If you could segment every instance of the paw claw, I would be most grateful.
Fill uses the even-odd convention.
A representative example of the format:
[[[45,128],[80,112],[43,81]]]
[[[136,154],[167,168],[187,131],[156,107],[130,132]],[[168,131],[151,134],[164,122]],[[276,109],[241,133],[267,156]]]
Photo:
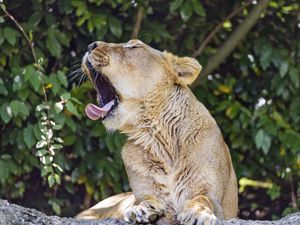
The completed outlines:
[[[180,224],[189,225],[215,225],[217,219],[215,215],[205,210],[201,211],[196,211],[192,209],[181,212],[181,213],[178,214],[177,219],[180,223]]]
[[[159,217],[163,215],[164,211],[163,208],[157,208],[155,207],[151,204],[146,202],[142,202],[141,204],[134,206],[127,210],[124,215],[124,220],[128,222],[135,223],[148,223],[156,221]]]

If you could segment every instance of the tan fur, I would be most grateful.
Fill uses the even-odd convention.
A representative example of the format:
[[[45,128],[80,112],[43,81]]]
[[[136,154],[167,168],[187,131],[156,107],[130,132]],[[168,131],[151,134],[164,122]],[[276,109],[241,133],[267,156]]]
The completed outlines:
[[[204,223],[213,224],[215,220],[215,216],[227,219],[237,217],[237,186],[235,173],[232,166],[230,154],[227,146],[215,121],[206,108],[196,98],[187,86],[195,80],[201,69],[200,65],[194,58],[174,56],[170,53],[158,51],[138,40],[132,40],[124,44],[116,44],[99,42],[98,47],[84,57],[84,62],[88,59],[97,70],[101,70],[115,88],[121,100],[117,108],[103,122],[108,130],[118,130],[127,135],[128,139],[122,151],[122,155],[132,191],[135,197],[135,205],[131,206],[133,196],[120,200],[129,208],[124,211],[117,210],[119,202],[116,197],[116,207],[109,206],[111,210],[103,210],[103,204],[95,211],[92,207],[78,218],[98,218],[113,217],[120,218],[120,214],[125,214],[125,219],[134,222],[143,223],[158,219],[163,223],[200,224]],[[83,71],[90,76],[88,71],[83,64]]]

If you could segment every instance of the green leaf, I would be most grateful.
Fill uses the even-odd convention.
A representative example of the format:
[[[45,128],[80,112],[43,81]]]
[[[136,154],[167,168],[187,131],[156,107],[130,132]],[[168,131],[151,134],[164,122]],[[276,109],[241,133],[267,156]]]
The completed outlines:
[[[58,94],[61,89],[61,85],[58,79],[57,78],[56,74],[52,73],[51,75],[50,73],[50,77],[49,75],[47,81],[50,85],[51,83],[51,89],[54,94],[54,95]]]
[[[61,213],[61,207],[57,202],[53,201],[52,200],[51,204],[53,211],[58,215],[62,214]],[[51,188],[50,184],[49,185]]]
[[[53,136],[53,130],[52,129],[48,129],[47,132],[47,139],[50,140]]]
[[[61,172],[63,172],[63,170],[58,164],[54,163],[51,165],[56,168]]]
[[[63,147],[63,145],[59,144],[53,144],[52,146],[54,150],[57,149],[62,149]]]
[[[31,15],[28,22],[29,22],[30,25],[34,27],[38,25],[40,22],[42,18],[42,16],[40,12],[38,11],[37,11]]]
[[[256,146],[258,149],[262,149],[265,154],[268,154],[269,148],[270,150],[271,142],[271,138],[264,130],[260,129],[256,134],[255,138],[255,142]]]
[[[64,100],[69,100],[71,97],[70,93],[66,93],[68,92],[64,93],[61,95],[61,99]]]
[[[47,34],[46,45],[52,56],[59,57],[61,53],[62,49],[60,44],[58,40],[57,39],[57,33],[59,33],[59,32],[56,28],[52,26],[47,30]]]
[[[16,44],[17,36],[18,32],[17,34],[17,31],[9,27],[5,27],[4,30],[4,36],[9,44],[13,46]]]
[[[40,75],[40,73],[31,65],[29,65],[25,68],[24,73],[25,81],[29,81],[34,90],[37,91],[39,90],[41,86],[41,82],[39,77]]]
[[[4,160],[0,160],[0,169],[1,167],[0,174],[0,183],[2,183],[7,180],[7,179],[9,176],[9,169],[8,169]]]
[[[26,101],[31,93],[31,90],[28,88],[23,88],[25,89],[21,88],[23,89],[18,90],[17,94],[19,98],[23,101]]]
[[[43,104],[39,104],[36,108],[36,110],[40,112],[40,111],[45,110],[46,110],[50,109],[49,105]]]
[[[11,159],[12,157],[12,156],[8,154],[5,154],[1,155],[1,158],[4,159]]]
[[[5,97],[8,93],[8,91],[5,85],[3,80],[0,78],[0,94],[4,95]]]
[[[67,125],[72,131],[73,132],[77,131],[76,130],[76,125],[73,119],[69,117],[64,117],[67,119],[65,121]]]
[[[74,114],[74,115],[78,116],[78,112],[77,109],[74,104],[70,101],[69,100],[66,104],[66,106],[67,110]]]
[[[58,103],[54,103],[56,104],[54,105],[56,113],[60,113],[63,109],[63,103],[61,102],[56,102]]]
[[[276,199],[280,196],[280,190],[281,190],[280,186],[273,184],[272,183],[272,187],[269,189],[268,189],[267,193],[270,197],[272,201]]]
[[[60,124],[57,124],[53,126],[53,129],[56,130],[60,130],[64,127]]]
[[[285,120],[282,116],[281,114],[276,111],[275,110],[272,114],[272,118],[276,121],[277,126],[279,127],[288,128],[286,129],[290,128],[290,127],[289,123],[285,121]]]
[[[280,66],[280,76],[283,77],[287,74],[288,70],[289,64],[287,61],[283,61]]]
[[[261,54],[260,59],[260,63],[263,69],[266,70],[269,66],[271,62],[272,58],[272,53],[273,51],[272,46],[268,45],[264,45],[266,46],[263,46],[263,48],[260,53]]]
[[[107,24],[107,15],[99,14],[93,14],[92,18],[91,19],[91,20],[93,24],[94,28],[96,28],[96,30],[100,31],[100,33],[97,33],[97,38],[99,39],[100,37],[99,38],[98,34],[101,34],[101,32],[104,32],[104,35],[107,31],[107,28],[106,30]]]
[[[41,172],[41,176],[43,177],[50,173],[53,173],[53,168],[50,166],[44,166]]]
[[[226,110],[226,115],[231,119],[235,118],[236,117],[240,110],[240,105],[237,103],[233,103],[235,104],[231,104]]]
[[[61,52],[61,47],[59,43],[56,38],[52,37],[52,38],[49,37],[46,41],[46,45],[52,56],[57,57],[59,57]]]
[[[87,25],[89,33],[92,33],[94,29],[94,25],[92,21],[93,20],[88,20]]]
[[[55,179],[53,174],[50,174],[48,177],[48,183],[50,188],[54,186],[55,183]]]
[[[193,11],[200,16],[205,16],[205,11],[201,3],[201,1],[197,0],[193,0],[191,1],[192,3]]]
[[[106,34],[108,31],[108,27],[109,26],[105,25],[104,26],[96,30],[96,32],[95,32],[97,37],[100,39],[103,39]]]
[[[33,128],[31,125],[27,127],[23,130],[24,141],[26,145],[29,149],[32,148],[35,144],[35,140],[36,142],[33,132]]]
[[[1,107],[0,112],[1,119],[5,122],[3,123],[8,123],[11,119],[13,116],[11,107],[8,103],[4,103]]]
[[[70,100],[73,100],[71,101],[79,105],[83,105],[84,104],[77,99],[78,98],[71,97]]]
[[[193,12],[191,5],[189,1],[186,1],[183,5],[181,9],[180,8],[180,13],[181,17],[184,22],[187,22],[191,16],[192,16]]]
[[[4,43],[5,38],[3,34],[3,31],[4,30],[0,29],[0,45],[2,45],[3,41]],[[4,57],[3,59],[5,59]]]
[[[71,4],[72,1],[66,0],[62,0],[58,2],[60,3],[62,9],[66,14],[70,14],[73,10],[73,8]]]
[[[40,159],[40,160],[44,165],[48,165],[53,161],[53,157],[52,156],[44,155],[46,156],[42,156]]]
[[[5,4],[0,3],[0,7],[4,12],[6,9],[6,8]],[[1,0],[1,2],[2,2],[2,1]]]
[[[282,142],[286,147],[291,148],[292,151],[296,153],[298,153],[300,148],[300,133],[294,131],[289,129],[288,129],[284,132],[280,133],[279,137]]]
[[[13,91],[15,91],[21,89],[23,82],[21,77],[19,76],[21,75],[18,75],[14,77],[13,82]]]
[[[43,140],[39,140],[41,141],[37,142],[36,147],[37,149],[47,146],[47,141]]]
[[[53,139],[57,142],[63,144],[64,142],[62,138],[58,137],[54,137]]]
[[[70,37],[69,39],[70,36],[68,36],[63,32],[57,32],[56,35],[57,39],[59,42],[60,43],[65,46],[68,46],[70,41]]]
[[[292,82],[297,89],[300,85],[300,81],[299,78],[300,74],[296,67],[293,66],[289,68],[289,76]]]
[[[0,23],[3,23],[5,21],[1,15],[0,19]]]
[[[59,175],[58,174],[54,174],[54,178],[57,184],[61,184],[61,180]]]
[[[110,18],[109,16],[109,28],[111,32],[115,37],[120,38],[122,35],[122,26],[120,20],[115,17],[111,16]]]
[[[21,115],[23,116],[23,118],[27,117],[29,114],[29,110],[27,106],[22,102],[18,100],[13,100],[10,104],[11,109],[14,116]]]
[[[178,9],[178,7],[182,4],[183,0],[175,0],[171,2],[170,7],[170,11],[173,12],[177,9]]]
[[[38,149],[35,155],[38,157],[41,157],[46,155],[48,152],[47,150],[43,149],[39,150]]]
[[[61,71],[58,71],[57,76],[58,79],[63,86],[66,87],[68,86],[68,83],[66,75]]]
[[[112,136],[106,136],[104,140],[105,140],[105,143],[110,153],[113,153],[116,149],[114,145],[114,141]]]

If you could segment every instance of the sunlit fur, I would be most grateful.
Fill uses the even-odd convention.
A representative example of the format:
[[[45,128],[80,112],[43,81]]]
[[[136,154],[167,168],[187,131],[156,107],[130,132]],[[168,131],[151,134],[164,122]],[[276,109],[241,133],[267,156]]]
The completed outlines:
[[[196,98],[187,86],[195,80],[201,70],[200,64],[194,59],[187,57],[179,57],[167,52],[160,52],[137,40],[133,40],[124,44],[101,43],[84,60],[88,59],[97,70],[101,70],[115,88],[120,98],[120,103],[110,116],[103,121],[108,130],[119,130],[128,136],[127,142],[123,148],[122,153],[131,188],[136,199],[135,207],[127,201],[126,213],[116,207],[114,208],[116,217],[125,213],[125,219],[137,222],[147,222],[148,216],[156,213],[162,223],[201,224],[206,221],[213,224],[215,220],[215,216],[226,219],[236,217],[237,211],[237,190],[236,177],[232,165],[229,150],[214,119],[205,107]],[[86,210],[85,215],[89,214],[97,218],[103,218],[115,215],[111,212],[101,211],[101,207],[97,212]],[[85,218],[81,213],[80,218]]]

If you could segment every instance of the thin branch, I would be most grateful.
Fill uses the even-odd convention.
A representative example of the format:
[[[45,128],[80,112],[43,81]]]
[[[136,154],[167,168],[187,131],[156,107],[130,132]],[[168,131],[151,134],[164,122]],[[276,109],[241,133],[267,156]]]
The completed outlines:
[[[200,46],[192,55],[192,57],[196,57],[200,56],[207,45],[222,28],[224,23],[229,20],[235,16],[252,3],[252,0],[248,0],[244,5],[242,5],[235,9],[220,23],[209,33]]]
[[[289,178],[290,185],[291,191],[291,204],[294,209],[297,209],[298,208],[297,203],[297,199],[294,188],[294,183],[292,175],[290,175]]]
[[[244,20],[244,22],[240,24],[239,25],[232,33],[224,43],[217,51],[213,56],[209,58],[207,65],[204,68],[200,75],[195,82],[194,81],[193,87],[201,85],[208,75],[217,68],[218,68],[221,63],[225,60],[227,56],[231,54],[231,53],[240,42],[241,40],[245,38],[248,33],[251,29],[256,23],[260,17],[260,16],[266,9],[270,0],[260,0],[253,8]]]
[[[12,20],[21,32],[27,41],[31,49],[33,58],[36,64],[37,62],[38,64],[36,57],[35,50],[34,52],[33,44],[30,40],[28,36],[25,32],[23,28],[11,14],[9,13],[8,12],[4,7],[1,7],[1,8],[5,14],[7,16]]]
[[[131,39],[136,39],[138,36],[141,26],[142,21],[144,14],[144,7],[139,7],[137,13],[134,26],[131,36]]]
[[[37,62],[36,54],[34,49],[33,44],[28,36],[21,25],[19,23],[6,9],[4,5],[2,3],[1,8],[5,14],[7,16],[11,19],[23,35],[28,43],[28,44],[30,47],[35,64],[39,65],[38,60]],[[48,100],[46,91],[45,86],[43,82],[41,77],[39,77],[42,85],[43,93],[44,96],[44,100],[47,105],[48,101]],[[37,68],[40,69],[40,67]]]
[[[18,22],[6,9],[4,5],[1,5],[1,8],[6,15],[11,19],[21,32],[27,41],[31,49],[32,55],[35,63],[36,68],[40,71],[43,70],[40,68],[42,68],[37,60],[33,44],[26,33],[23,28]],[[43,95],[45,104],[48,105],[48,99],[47,94],[44,83],[41,76],[38,77],[41,83],[42,87]],[[49,113],[49,109],[47,109],[47,126],[49,130],[50,126]],[[50,151],[50,141],[51,140],[47,139],[47,146],[49,153]]]

